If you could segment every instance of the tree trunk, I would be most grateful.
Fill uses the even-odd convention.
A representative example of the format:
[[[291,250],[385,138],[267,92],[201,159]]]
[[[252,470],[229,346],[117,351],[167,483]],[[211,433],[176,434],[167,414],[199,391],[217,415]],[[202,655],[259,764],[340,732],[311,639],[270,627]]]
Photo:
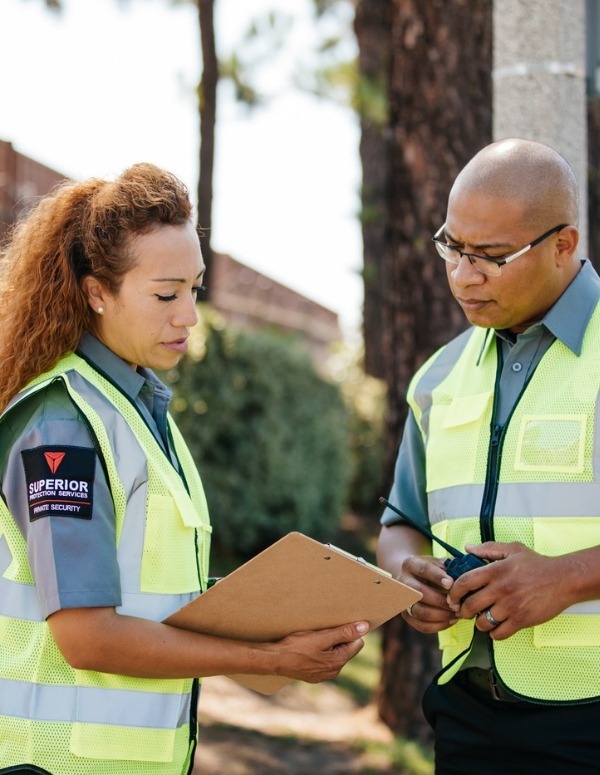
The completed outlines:
[[[203,68],[199,91],[200,143],[200,170],[198,186],[198,200],[197,209],[198,225],[201,231],[200,243],[207,270],[207,293],[203,296],[203,300],[208,300],[210,293],[210,271],[212,260],[211,235],[212,219],[213,179],[215,148],[215,132],[219,71],[216,50],[214,22],[214,0],[197,0],[198,8]]]
[[[447,285],[444,265],[431,244],[431,237],[445,220],[447,197],[454,178],[474,153],[492,140],[492,0],[426,0],[392,0],[391,46],[392,56],[389,87],[390,135],[387,237],[379,267],[383,289],[381,349],[389,399],[387,430],[387,478],[390,483],[398,445],[407,411],[405,400],[409,379],[427,357],[467,325],[461,311],[451,298]],[[385,628],[383,672],[379,703],[380,716],[395,732],[425,741],[431,734],[420,710],[420,698],[438,666],[437,639],[418,635],[398,617]]]
[[[360,156],[362,168],[361,205],[361,223],[363,243],[363,272],[364,288],[363,329],[365,348],[365,372],[380,379],[384,377],[384,358],[381,345],[383,323],[382,318],[384,289],[382,285],[381,262],[385,249],[388,220],[389,138],[388,86],[391,57],[391,36],[392,0],[356,0],[354,29],[358,45],[360,82],[357,94],[361,125]]]

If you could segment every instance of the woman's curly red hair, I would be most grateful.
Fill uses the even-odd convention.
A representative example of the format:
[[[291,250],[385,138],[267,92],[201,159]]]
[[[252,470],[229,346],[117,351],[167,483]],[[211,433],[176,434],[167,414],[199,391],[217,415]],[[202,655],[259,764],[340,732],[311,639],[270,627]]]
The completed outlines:
[[[0,259],[0,411],[10,399],[33,378],[51,368],[62,355],[76,348],[84,332],[94,330],[94,317],[82,288],[81,281],[86,275],[94,276],[113,293],[118,292],[124,276],[133,266],[128,247],[133,236],[146,233],[162,225],[183,225],[191,219],[192,207],[186,186],[175,176],[151,164],[141,163],[128,168],[114,181],[94,178],[83,182],[63,182],[45,197],[16,225]]]

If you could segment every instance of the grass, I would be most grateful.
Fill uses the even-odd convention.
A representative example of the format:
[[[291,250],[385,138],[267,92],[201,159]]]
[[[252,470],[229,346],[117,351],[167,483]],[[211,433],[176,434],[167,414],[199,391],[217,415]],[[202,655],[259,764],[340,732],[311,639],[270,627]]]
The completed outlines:
[[[433,751],[414,741],[397,736],[391,744],[369,740],[353,740],[351,746],[357,751],[364,752],[373,763],[366,766],[362,771],[363,775],[374,775],[388,768],[393,768],[401,775],[434,775]],[[379,686],[381,671],[381,638],[378,630],[365,635],[365,645],[359,654],[345,666],[333,683],[359,707],[364,707],[373,701]],[[337,544],[371,561],[372,545],[367,530],[357,530],[354,524],[354,529],[343,532]],[[298,744],[299,739],[291,735],[288,741],[290,745]],[[231,563],[233,567],[227,568],[227,573],[236,565]]]
[[[379,684],[380,674],[380,661],[381,645],[379,633],[373,632],[366,635],[364,639],[365,645],[356,657],[346,664],[340,674],[333,682],[354,700],[356,704],[363,707],[371,702]]]
[[[357,705],[363,707],[372,701],[378,688],[380,679],[381,641],[379,632],[376,631],[365,636],[365,646],[358,655],[345,666],[340,674],[333,682],[337,687],[350,696]],[[352,741],[355,747],[367,753],[374,759],[387,762],[400,772],[409,775],[433,775],[434,771],[433,752],[415,742],[397,736],[391,745],[372,741]],[[363,775],[370,775],[366,769]],[[373,774],[378,769],[372,769]]]
[[[407,741],[398,737],[391,745],[386,743],[371,741],[366,742],[356,741],[353,744],[356,748],[368,754],[370,759],[375,762],[380,761],[384,767],[392,767],[401,775],[434,775],[434,764],[432,752],[425,749],[413,741]],[[363,775],[373,775],[381,770],[374,766],[368,769],[363,770]]]

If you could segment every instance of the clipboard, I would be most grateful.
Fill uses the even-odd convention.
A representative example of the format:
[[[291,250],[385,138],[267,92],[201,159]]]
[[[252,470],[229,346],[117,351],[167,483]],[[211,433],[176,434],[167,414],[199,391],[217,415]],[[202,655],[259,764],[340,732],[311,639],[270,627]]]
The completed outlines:
[[[385,571],[332,545],[319,542],[299,532],[291,532],[222,579],[185,606],[164,620],[169,625],[221,637],[256,642],[276,641],[294,632],[327,628],[358,621],[369,621],[371,631],[421,599],[421,593],[395,579]],[[275,675],[229,675],[232,679],[247,687],[265,694],[273,694],[293,679]]]

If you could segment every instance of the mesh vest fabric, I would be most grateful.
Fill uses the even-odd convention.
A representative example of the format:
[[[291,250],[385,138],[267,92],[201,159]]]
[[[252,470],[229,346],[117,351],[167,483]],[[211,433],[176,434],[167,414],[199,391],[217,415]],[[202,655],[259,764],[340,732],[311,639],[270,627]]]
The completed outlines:
[[[44,620],[34,606],[33,583],[28,565],[24,538],[0,499],[0,526],[12,558],[2,578],[3,592],[21,602],[22,616],[0,614],[0,766],[28,762],[45,768],[56,775],[165,773],[179,775],[188,771],[194,747],[195,730],[190,730],[192,680],[148,680],[72,669],[62,657]],[[61,379],[93,429],[107,468],[114,503],[123,599],[119,612],[159,620],[191,600],[204,588],[207,580],[210,525],[202,486],[190,454],[173,423],[170,429],[187,488],[128,399],[77,355],[68,355],[51,371],[31,383],[21,396],[43,389],[52,379]],[[132,494],[126,491],[116,465],[114,448],[124,436],[140,459],[122,462],[147,468],[147,482],[140,488],[144,495],[141,509],[132,508]]]
[[[587,328],[580,358],[557,339],[545,354],[517,404],[505,430],[492,525],[494,541],[519,541],[544,555],[558,555],[600,545],[600,481],[598,405],[600,378],[600,314],[597,308]],[[458,547],[482,541],[480,513],[487,472],[496,370],[495,347],[485,347],[483,329],[474,329],[451,369],[443,369],[443,348],[414,378],[408,398],[422,429],[427,451],[427,491],[432,530],[441,538]],[[492,660],[502,682],[517,695],[542,702],[578,702],[600,697],[600,600],[572,606],[548,623],[522,630],[504,641],[493,642]],[[471,645],[474,622],[462,621],[439,635],[445,669],[439,677],[440,682],[448,681],[460,667]],[[428,377],[437,370],[443,377],[433,385]],[[433,549],[437,556],[443,556],[443,550]]]

